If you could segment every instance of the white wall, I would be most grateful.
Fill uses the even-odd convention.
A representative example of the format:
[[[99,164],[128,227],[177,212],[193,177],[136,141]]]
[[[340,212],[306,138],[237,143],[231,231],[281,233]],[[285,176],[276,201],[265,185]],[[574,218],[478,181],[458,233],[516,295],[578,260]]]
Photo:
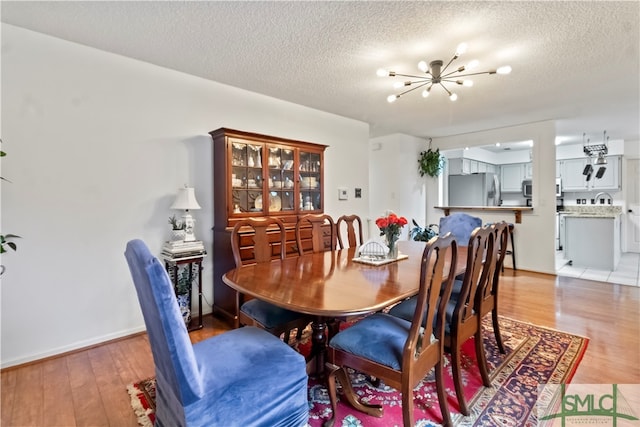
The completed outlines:
[[[631,213],[628,210],[633,207],[628,204],[635,200],[640,200],[640,194],[638,193],[640,186],[636,183],[640,182],[640,176],[636,176],[637,169],[629,166],[628,162],[631,160],[635,161],[640,158],[640,141],[624,141],[624,155],[622,163],[622,181],[623,183],[622,192],[625,202],[622,209],[622,236],[621,243],[623,252],[633,249],[632,242],[637,240],[636,236],[640,234],[637,223],[634,223]],[[632,179],[635,185],[625,185]]]
[[[477,147],[503,141],[534,140],[532,149],[533,157],[532,162],[534,191],[533,198],[533,212],[522,214],[522,224],[515,224],[516,237],[517,268],[552,274],[555,273],[555,152],[555,131],[553,121],[471,133],[443,138],[433,138],[433,145],[441,150],[451,150],[463,147]],[[472,215],[481,217],[485,223],[503,220],[514,224],[516,219],[512,213],[487,213],[473,212]],[[436,204],[427,202],[427,223],[438,223],[443,211],[432,207]],[[427,182],[427,194],[431,194],[438,189],[439,183],[435,180]]]
[[[383,214],[388,210],[394,211],[397,215],[405,217],[409,222],[408,226],[404,227],[400,239],[407,239],[409,231],[412,227],[412,219],[416,220],[421,226],[425,227],[426,215],[426,202],[437,204],[437,190],[427,195],[426,188],[427,181],[436,179],[425,176],[421,178],[418,171],[418,163],[419,153],[428,148],[427,140],[407,135],[395,134],[371,139],[369,146],[370,151],[369,156],[370,160],[369,181],[372,189],[369,208],[372,216],[369,222],[369,228],[370,236],[374,237],[379,235],[379,231],[375,224],[375,219]]]
[[[4,24],[2,24],[2,149],[9,154],[2,160],[2,175],[13,183],[2,183],[2,232],[22,235],[17,252],[4,255],[1,261],[8,268],[1,281],[1,352],[2,368],[141,331],[145,327],[123,253],[127,240],[141,237],[156,254],[169,233],[168,217],[174,213],[169,208],[179,187],[186,183],[194,187],[202,210],[192,212],[197,221],[195,235],[211,248],[213,200],[211,130],[225,127],[330,145],[326,151],[325,196],[326,212],[334,216],[349,212],[368,217],[368,157],[368,124],[355,121],[147,64]],[[205,262],[203,280],[205,299],[212,302],[212,265],[210,257]],[[337,201],[337,187],[349,187],[349,201]],[[362,187],[363,199],[353,198],[353,187]]]

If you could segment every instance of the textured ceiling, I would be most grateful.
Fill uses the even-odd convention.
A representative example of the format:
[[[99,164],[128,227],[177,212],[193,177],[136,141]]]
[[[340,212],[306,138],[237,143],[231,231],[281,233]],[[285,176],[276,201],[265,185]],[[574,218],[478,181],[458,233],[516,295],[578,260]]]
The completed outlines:
[[[581,142],[583,133],[598,141],[605,129],[611,139],[640,140],[640,2],[483,2],[160,2],[21,2],[1,1],[1,20],[10,24],[201,77],[370,123],[372,137],[398,132],[421,137],[438,137],[548,120],[557,120],[557,134]],[[453,64],[457,66],[478,58],[481,71],[509,63],[514,71],[508,76],[476,76],[473,87],[456,89],[460,99],[451,103],[443,90],[435,88],[427,100],[414,92],[389,105],[385,98],[393,92],[391,78],[376,77],[378,67],[415,75],[417,61],[441,59],[446,63],[463,40],[470,45],[467,54]]]

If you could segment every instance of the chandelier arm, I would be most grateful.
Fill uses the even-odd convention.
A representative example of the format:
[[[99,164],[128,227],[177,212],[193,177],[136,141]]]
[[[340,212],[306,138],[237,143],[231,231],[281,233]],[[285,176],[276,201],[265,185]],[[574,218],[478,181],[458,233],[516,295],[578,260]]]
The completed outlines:
[[[395,76],[405,77],[414,78],[422,80],[430,77],[428,77],[413,75],[396,73],[395,72],[394,76],[388,76],[391,77],[397,77]],[[430,76],[430,73],[426,73],[429,74]]]
[[[441,82],[439,84],[448,94],[450,96],[452,95],[452,91],[451,93]]]
[[[486,74],[495,74],[496,72],[492,70],[493,71],[485,71],[481,72],[471,73],[462,74],[454,76],[452,77],[464,77],[477,75]],[[450,76],[457,71],[454,71],[450,73],[443,76],[441,77],[444,78],[448,77]]]
[[[454,84],[458,84],[458,82],[459,80],[454,79],[450,79],[446,78],[448,79],[443,78],[442,80],[441,78],[441,82],[445,82]]]
[[[454,55],[444,67],[444,68],[441,69],[441,77],[443,72],[444,73],[448,67],[452,62],[458,58],[458,55]]]
[[[430,83],[431,83],[431,81],[427,81],[417,86],[411,88],[395,96],[399,97],[404,95],[410,92],[418,89]]]
[[[431,82],[431,79],[429,78],[426,79],[422,78],[422,79],[411,81],[409,81],[410,85],[419,84],[423,84]]]

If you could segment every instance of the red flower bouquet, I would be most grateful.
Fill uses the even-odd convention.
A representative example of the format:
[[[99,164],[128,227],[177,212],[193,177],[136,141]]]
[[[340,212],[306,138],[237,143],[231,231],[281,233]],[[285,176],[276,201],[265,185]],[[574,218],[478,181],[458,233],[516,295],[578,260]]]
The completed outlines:
[[[389,250],[389,257],[393,258],[397,258],[397,249],[396,242],[399,238],[402,227],[407,224],[407,219],[404,217],[398,217],[395,213],[391,213],[385,217],[381,217],[376,220],[376,224],[380,230],[380,235],[385,237]]]

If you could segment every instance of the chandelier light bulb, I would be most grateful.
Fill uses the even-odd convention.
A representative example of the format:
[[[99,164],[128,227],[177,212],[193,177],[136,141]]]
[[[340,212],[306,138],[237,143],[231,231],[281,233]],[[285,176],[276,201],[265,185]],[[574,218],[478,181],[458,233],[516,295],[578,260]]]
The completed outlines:
[[[496,72],[499,74],[503,75],[511,73],[512,69],[511,67],[507,65],[508,66],[503,66],[497,69]]]
[[[420,61],[418,64],[418,68],[422,71],[424,72],[428,72],[428,66],[426,62],[427,61]]]
[[[425,98],[429,96],[429,91],[430,90],[426,89],[422,91],[422,97]]]
[[[463,86],[468,87],[472,87],[474,83],[473,82],[472,80],[464,80],[463,82]]]
[[[467,51],[468,45],[465,43],[460,43],[457,48],[456,51],[456,56],[462,55],[463,54]]]
[[[479,64],[479,61],[477,60],[472,60],[467,64],[466,68],[469,70],[475,69]]]
[[[387,101],[390,103],[392,103],[396,101],[399,97],[399,95],[390,95],[387,97]]]
[[[404,82],[398,81],[397,81],[393,83],[393,87],[396,89],[402,88],[404,86]]]
[[[453,93],[449,96],[449,97],[451,101],[456,101],[458,98],[457,94]]]
[[[377,76],[382,77],[384,77],[389,76],[389,72],[386,70],[382,68],[381,68],[376,71]]]

